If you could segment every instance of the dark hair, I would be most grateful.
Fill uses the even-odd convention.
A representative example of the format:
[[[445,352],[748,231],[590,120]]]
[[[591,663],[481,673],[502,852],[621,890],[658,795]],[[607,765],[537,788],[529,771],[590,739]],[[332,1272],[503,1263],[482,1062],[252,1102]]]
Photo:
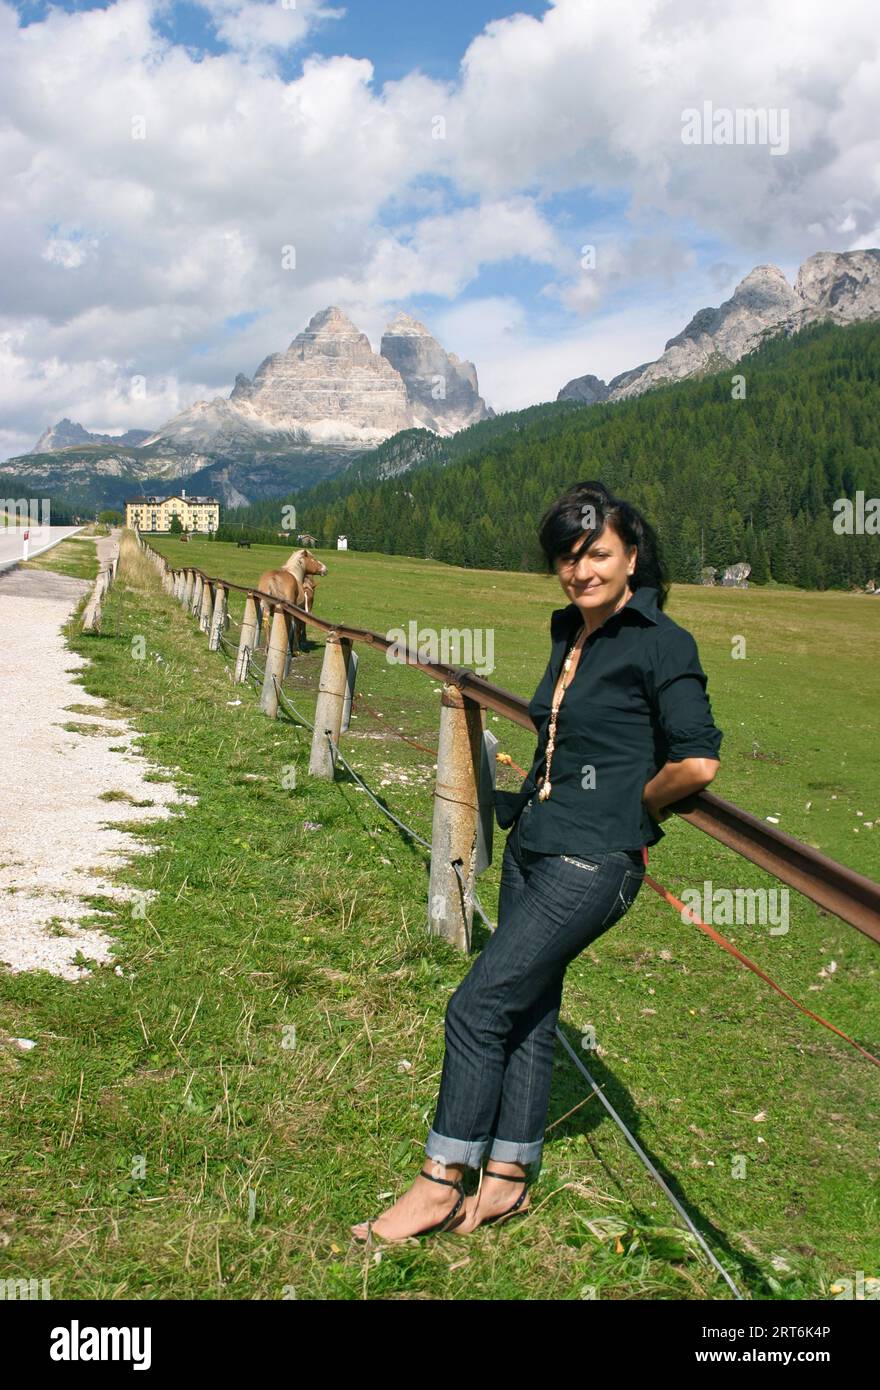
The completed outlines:
[[[558,497],[543,514],[539,523],[538,539],[547,563],[548,573],[554,573],[556,557],[569,554],[582,537],[587,536],[583,549],[588,549],[609,524],[620,537],[625,547],[638,546],[638,553],[634,573],[627,580],[632,592],[643,586],[654,586],[658,591],[657,605],[662,609],[668,596],[669,582],[660,542],[653,528],[640,512],[624,500],[613,496],[600,481],[585,481],[574,485]],[[595,509],[596,525],[593,529],[584,526],[584,508],[589,505]]]

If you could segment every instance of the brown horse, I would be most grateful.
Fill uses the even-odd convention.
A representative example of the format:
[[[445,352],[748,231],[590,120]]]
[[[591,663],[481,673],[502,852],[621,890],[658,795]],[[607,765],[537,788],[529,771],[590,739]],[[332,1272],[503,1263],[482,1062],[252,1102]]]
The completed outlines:
[[[267,594],[306,609],[310,608],[310,602],[305,602],[308,595],[304,587],[308,576],[325,576],[328,568],[305,547],[293,552],[282,567],[262,572],[256,588]],[[291,650],[297,650],[305,630],[302,620],[294,620],[291,642]],[[266,646],[268,642],[269,617],[268,606],[264,605],[262,625]]]
[[[302,583],[303,598],[301,606],[310,613],[314,605],[314,597],[316,589],[316,581],[313,575],[307,574]],[[295,618],[294,623],[295,630],[294,647],[298,650],[302,649],[306,640],[306,625],[301,619]]]

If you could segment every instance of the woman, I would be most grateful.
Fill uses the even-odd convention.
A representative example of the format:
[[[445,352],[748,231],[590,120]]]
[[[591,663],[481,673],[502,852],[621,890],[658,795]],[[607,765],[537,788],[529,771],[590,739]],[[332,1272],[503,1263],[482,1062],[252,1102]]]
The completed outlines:
[[[565,492],[544,512],[538,533],[549,571],[556,574],[569,603],[551,614],[551,658],[528,709],[539,735],[534,761],[519,792],[495,792],[495,808],[500,827],[513,826],[504,848],[497,928],[448,1003],[445,1028],[446,1048],[436,1111],[424,1150],[429,1160],[406,1193],[377,1219],[350,1228],[358,1240],[374,1234],[389,1242],[447,1229],[469,1234],[478,1226],[528,1211],[526,1167],[540,1162],[549,1098],[557,1020],[567,964],[625,915],[639,894],[646,868],[642,848],[664,838],[659,822],[671,813],[662,808],[706,787],[715,777],[722,734],[715,725],[694,638],[662,612],[669,591],[657,537],[642,515],[599,483],[585,481]],[[480,1168],[487,1149],[489,1161],[474,1196],[466,1199],[461,1179],[465,1167]]]

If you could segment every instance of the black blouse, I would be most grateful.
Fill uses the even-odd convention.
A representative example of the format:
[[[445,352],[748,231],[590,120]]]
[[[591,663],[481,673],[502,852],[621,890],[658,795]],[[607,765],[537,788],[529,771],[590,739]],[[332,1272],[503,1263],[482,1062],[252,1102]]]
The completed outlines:
[[[551,794],[545,802],[537,798],[537,778],[545,769],[545,755],[552,696],[566,655],[582,626],[581,612],[574,602],[551,613],[552,656],[528,708],[539,737],[533,762],[518,792],[494,792],[495,815],[502,830],[513,824],[531,797],[529,812],[519,829],[522,847],[542,853],[598,854],[656,844],[666,834],[642,804],[643,788],[666,762],[698,757],[717,759],[723,735],[714,723],[695,638],[658,608],[656,587],[642,586],[585,640],[575,674],[564,694],[557,718],[555,745],[550,773]]]

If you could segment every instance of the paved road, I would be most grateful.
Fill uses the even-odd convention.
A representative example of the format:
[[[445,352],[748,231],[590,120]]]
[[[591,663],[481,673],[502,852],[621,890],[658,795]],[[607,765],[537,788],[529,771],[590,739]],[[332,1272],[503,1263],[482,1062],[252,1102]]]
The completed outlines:
[[[29,558],[33,558],[66,538],[83,530],[83,526],[73,527],[48,526],[30,528],[30,537]],[[16,526],[0,526],[0,572],[22,560],[22,541],[24,528]]]

